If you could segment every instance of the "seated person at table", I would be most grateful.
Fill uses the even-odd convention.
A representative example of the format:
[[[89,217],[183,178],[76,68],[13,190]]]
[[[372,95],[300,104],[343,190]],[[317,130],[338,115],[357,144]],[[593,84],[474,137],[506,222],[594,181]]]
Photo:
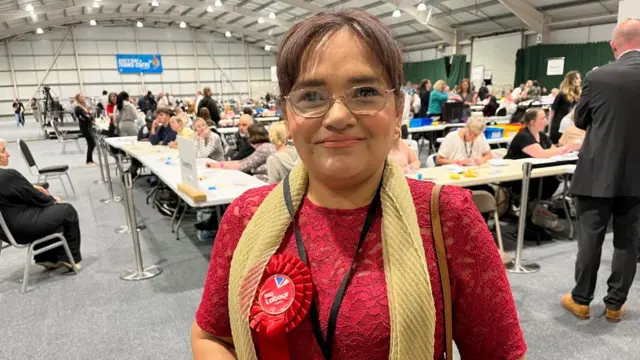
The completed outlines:
[[[189,139],[194,139],[194,131],[190,128],[186,126],[184,120],[180,117],[174,116],[170,118],[170,126],[172,130],[176,133],[176,136],[178,136]],[[168,146],[175,149],[178,148],[177,140],[173,139],[175,140],[170,142],[169,141]]]
[[[441,116],[442,112],[442,104],[449,100],[463,101],[458,95],[446,92],[445,87],[448,85],[442,80],[438,80],[434,85],[432,90],[430,96],[428,111],[427,117]]]
[[[195,131],[196,153],[196,158],[208,158],[217,161],[224,161],[224,150],[222,140],[219,134],[215,133],[209,129],[207,122],[201,118],[197,118],[194,122]]]
[[[466,126],[455,131],[451,131],[445,138],[440,146],[436,160],[436,165],[456,164],[461,166],[478,165],[482,165],[492,158],[491,148],[483,134],[485,127],[485,120],[481,117],[472,117],[467,121]]]
[[[72,205],[63,202],[60,198],[52,196],[42,187],[33,185],[22,175],[16,170],[7,168],[10,155],[6,148],[6,142],[0,138],[0,210],[10,232],[19,244],[28,244],[38,239],[57,232],[62,232],[67,241],[77,269],[81,269],[79,264],[82,259],[80,252],[80,242],[81,238],[78,214]],[[72,265],[65,252],[63,247],[58,247],[35,256],[35,263],[49,269],[64,267],[72,270]],[[0,241],[7,241],[6,236],[0,228]],[[49,244],[45,243],[35,247],[36,250]]]
[[[418,170],[420,167],[420,162],[413,150],[410,148],[402,138],[399,138],[394,141],[393,146],[390,151],[388,158],[392,160],[395,164],[403,169],[405,173]]]
[[[546,158],[550,158],[554,156],[565,154],[579,149],[581,144],[572,143],[561,147],[557,147],[552,144],[551,140],[544,131],[547,124],[547,119],[544,110],[540,108],[532,108],[527,111],[524,117],[523,121],[526,127],[519,131],[517,135],[513,138],[506,154],[505,159]],[[544,200],[550,199],[556,191],[559,185],[559,180],[555,177],[547,177],[543,180],[541,199]],[[532,179],[530,183],[530,194],[537,194],[540,179]],[[521,186],[521,182],[514,182],[510,185],[515,192],[520,193]]]
[[[238,130],[234,136],[233,139],[234,144],[229,149],[227,156],[233,160],[241,160],[247,157],[253,153],[255,149],[248,141],[248,129],[254,122],[253,118],[249,115],[244,114],[239,118],[237,126]]]
[[[296,148],[289,143],[289,136],[285,125],[283,121],[279,121],[272,124],[269,129],[269,136],[270,140],[275,146],[277,151],[267,159],[267,163],[268,183],[276,183],[282,181],[289,173],[298,161],[299,157]]]
[[[170,142],[175,141],[177,134],[170,125],[170,110],[165,107],[159,107],[156,112],[156,118],[152,126],[150,134],[149,140],[152,145],[168,145]]]
[[[269,142],[269,135],[264,125],[257,123],[248,127],[248,142],[255,150],[252,154],[242,160],[219,162],[213,162],[207,163],[207,167],[212,168],[217,168],[235,170],[239,170],[252,175],[261,180],[266,182],[268,181],[267,166],[267,158],[276,152],[275,145]]]

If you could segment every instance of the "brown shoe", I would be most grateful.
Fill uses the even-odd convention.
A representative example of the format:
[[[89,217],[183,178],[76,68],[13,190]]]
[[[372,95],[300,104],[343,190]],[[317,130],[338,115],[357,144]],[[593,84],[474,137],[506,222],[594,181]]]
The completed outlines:
[[[561,299],[561,306],[570,312],[580,319],[590,319],[590,309],[588,305],[581,305],[576,303],[573,299],[571,293],[566,293],[568,294],[563,295]]]
[[[618,310],[612,310],[607,308],[605,313],[607,321],[616,323],[621,321],[626,312],[626,305],[624,305]]]

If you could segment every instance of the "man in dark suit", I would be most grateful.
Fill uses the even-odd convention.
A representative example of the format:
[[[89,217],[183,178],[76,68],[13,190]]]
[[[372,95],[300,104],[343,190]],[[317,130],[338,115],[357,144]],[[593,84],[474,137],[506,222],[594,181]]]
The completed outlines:
[[[614,248],[611,274],[608,280],[608,295],[604,298],[607,319],[615,322],[621,320],[626,310],[624,305],[636,272],[636,263],[640,233],[640,143],[637,136],[640,132],[640,101],[640,20],[629,19],[620,23],[614,31],[611,46],[617,61],[589,72],[583,85],[582,96],[575,111],[575,126],[587,131],[571,186],[571,192],[576,198],[576,205],[579,222],[578,251],[575,268],[576,285],[570,294],[563,296],[561,305],[580,318],[590,317],[589,305],[593,298],[601,256],[601,251],[609,221],[613,216]]]
[[[45,236],[58,232],[62,232],[67,241],[78,270],[80,267],[79,263],[82,259],[80,252],[80,231],[78,214],[72,205],[65,203],[59,198],[50,195],[47,190],[39,186],[34,186],[16,170],[7,168],[9,161],[9,156],[4,140],[0,139],[0,210],[10,232],[18,243],[27,244]],[[64,267],[72,269],[72,265],[62,247],[57,247],[35,256],[36,263],[46,268],[55,268]],[[0,228],[0,241],[7,241],[6,235]],[[35,249],[46,247],[46,242],[35,247]]]

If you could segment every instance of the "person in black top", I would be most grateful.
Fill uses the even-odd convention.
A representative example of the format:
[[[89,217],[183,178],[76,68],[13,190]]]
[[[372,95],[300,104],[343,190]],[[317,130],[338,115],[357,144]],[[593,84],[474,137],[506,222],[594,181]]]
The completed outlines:
[[[581,77],[579,72],[575,71],[571,71],[566,74],[560,86],[560,92],[556,97],[549,112],[549,119],[551,119],[550,132],[550,136],[552,143],[557,144],[562,135],[559,131],[560,124],[562,120],[571,110],[578,101],[581,95]]]
[[[16,97],[12,105],[15,111],[15,116],[17,123],[18,128],[21,124],[24,128],[25,123],[24,112],[25,112],[25,108],[22,102],[17,98]]]
[[[83,95],[78,93],[75,97],[75,103],[76,101],[74,112],[79,122],[79,127],[82,134],[85,138],[87,142],[87,149],[86,162],[87,166],[95,166],[95,164],[92,157],[95,146],[96,146],[92,128],[93,118],[88,112],[88,108]]]
[[[557,147],[553,145],[549,137],[544,132],[547,122],[546,116],[544,110],[540,108],[532,108],[527,111],[523,120],[526,127],[521,130],[512,140],[506,155],[505,159],[546,158],[550,158],[557,155],[565,154],[580,148],[580,144],[568,144],[562,147]],[[542,191],[542,199],[548,199],[552,197],[559,185],[559,181],[554,177],[544,179]],[[538,189],[540,179],[531,180],[530,189]],[[511,184],[515,191],[519,192],[521,188],[521,182]]]
[[[204,107],[208,108],[212,120],[217,128],[220,120],[220,116],[219,112],[218,105],[215,100],[212,99],[212,93],[210,87],[206,87],[203,89],[204,97],[200,102],[198,106],[197,113],[200,114],[200,110]]]
[[[416,118],[426,118],[428,110],[430,98],[430,93],[432,84],[430,79],[423,79],[419,85],[418,90],[418,94],[420,98],[420,108]]]
[[[249,115],[243,114],[238,121],[238,131],[234,136],[235,144],[234,148],[230,148],[228,156],[232,160],[241,160],[247,157],[253,153],[256,149],[248,142],[248,129],[254,122],[253,118]]]
[[[9,155],[4,141],[0,139],[0,210],[10,232],[19,244],[28,244],[40,238],[60,231],[67,240],[72,256],[77,265],[77,270],[82,259],[80,252],[80,242],[81,238],[78,214],[72,205],[65,203],[59,198],[50,195],[47,190],[39,186],[34,186],[22,175],[14,169],[8,169]],[[62,247],[58,247],[35,256],[36,263],[47,268],[65,267],[71,269],[71,263]],[[0,228],[0,241],[8,241],[6,235]],[[35,247],[36,250],[45,247],[49,243],[44,243]]]

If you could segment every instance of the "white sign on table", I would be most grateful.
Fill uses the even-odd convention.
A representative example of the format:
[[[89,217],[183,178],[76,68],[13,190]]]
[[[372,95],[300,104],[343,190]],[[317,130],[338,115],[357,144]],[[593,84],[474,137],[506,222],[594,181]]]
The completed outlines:
[[[194,141],[190,139],[179,136],[177,138],[180,162],[182,182],[197,191],[199,191],[199,180],[197,168],[197,162],[196,149]]]
[[[565,58],[563,57],[559,58],[551,58],[547,60],[547,75],[551,76],[558,75],[564,75],[564,72]]]

